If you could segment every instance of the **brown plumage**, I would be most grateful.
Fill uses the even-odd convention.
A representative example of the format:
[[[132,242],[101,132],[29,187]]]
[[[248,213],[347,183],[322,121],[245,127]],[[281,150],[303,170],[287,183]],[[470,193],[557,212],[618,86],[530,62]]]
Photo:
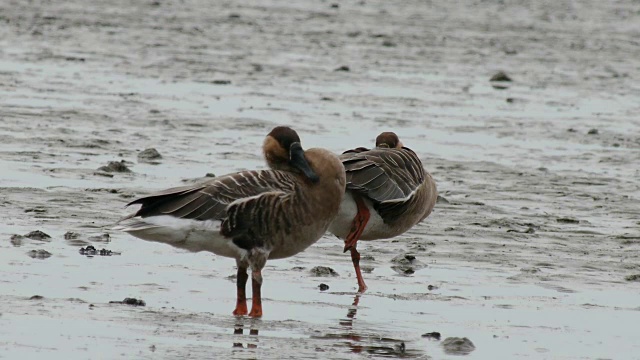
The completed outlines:
[[[350,250],[356,271],[360,292],[366,289],[359,267],[359,254],[356,249],[357,240],[370,240],[390,238],[402,234],[428,216],[433,210],[437,197],[436,185],[430,174],[426,172],[420,160],[412,150],[403,146],[395,133],[385,132],[376,137],[376,149],[358,148],[346,151],[340,157],[345,167],[347,182],[347,191],[339,213],[328,230],[345,241],[345,251]]]
[[[261,270],[267,260],[288,257],[302,251],[319,239],[325,232],[338,210],[345,191],[345,176],[344,167],[336,156],[324,149],[302,150],[299,137],[291,128],[277,127],[266,138],[263,147],[266,160],[279,163],[279,170],[245,171],[215,178],[197,185],[173,188],[135,200],[128,205],[141,204],[141,209],[120,221],[118,228],[144,240],[161,242],[192,251],[208,251],[223,256],[235,258],[238,266],[238,300],[234,315],[247,314],[245,286],[248,277],[247,268],[252,268],[253,302],[250,316],[262,316],[260,286],[262,282]]]

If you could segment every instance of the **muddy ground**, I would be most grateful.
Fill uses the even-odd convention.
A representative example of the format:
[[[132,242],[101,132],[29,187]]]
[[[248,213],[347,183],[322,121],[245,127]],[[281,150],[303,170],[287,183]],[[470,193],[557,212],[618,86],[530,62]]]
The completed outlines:
[[[640,203],[640,4],[636,1],[472,1],[347,1],[343,2],[235,1],[32,1],[0,0],[0,297],[0,358],[319,358],[346,359],[367,357],[458,358],[464,350],[442,346],[447,337],[468,338],[476,347],[466,357],[482,359],[640,359]],[[337,152],[356,146],[370,146],[378,132],[392,129],[418,154],[433,175],[443,198],[427,221],[397,239],[360,244],[369,292],[358,298],[351,264],[339,241],[328,235],[299,257],[269,262],[265,271],[265,317],[260,320],[231,317],[235,294],[233,261],[206,253],[192,254],[109,230],[131,198],[202,176],[264,167],[259,147],[265,134],[276,124],[292,124],[301,135],[305,147],[322,146]],[[411,271],[394,267],[391,258],[409,253],[426,266]],[[122,159],[132,173],[108,173],[97,168]],[[117,252],[108,256],[83,256],[78,251],[88,245]],[[333,267],[338,277],[313,277],[309,269],[319,265]],[[137,159],[139,151],[155,147],[163,157],[150,162]],[[501,69],[514,81],[490,84],[489,78]],[[110,303],[128,297],[144,299],[145,307]],[[36,229],[47,233],[51,239],[18,238]],[[439,331],[441,340],[420,335]]]

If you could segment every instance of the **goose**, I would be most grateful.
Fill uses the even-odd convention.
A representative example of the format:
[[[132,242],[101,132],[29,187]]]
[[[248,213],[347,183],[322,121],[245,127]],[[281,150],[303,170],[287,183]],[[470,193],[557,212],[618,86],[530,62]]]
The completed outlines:
[[[140,209],[119,221],[116,228],[143,240],[164,243],[193,252],[207,251],[220,256],[234,258],[237,266],[237,299],[233,314],[239,316],[261,317],[263,313],[261,300],[262,270],[267,260],[290,257],[304,250],[315,242],[323,235],[338,212],[345,190],[345,171],[339,157],[325,149],[314,148],[304,151],[297,133],[289,127],[277,126],[269,133],[263,143],[263,153],[272,169],[264,170],[243,171],[215,178],[200,184],[173,188],[134,200],[127,205],[141,204]],[[247,269],[251,269],[252,287],[252,311],[247,312],[246,284],[248,279]]]
[[[436,184],[431,175],[426,171],[415,152],[404,146],[394,132],[383,132],[376,139],[376,149],[370,149],[361,147],[344,152],[340,157],[346,171],[347,189],[338,214],[330,226],[328,231],[345,241],[344,253],[350,250],[358,284],[358,292],[364,292],[367,288],[359,268],[360,255],[356,248],[358,240],[371,240],[391,238],[402,234],[429,216],[435,205],[437,198]]]

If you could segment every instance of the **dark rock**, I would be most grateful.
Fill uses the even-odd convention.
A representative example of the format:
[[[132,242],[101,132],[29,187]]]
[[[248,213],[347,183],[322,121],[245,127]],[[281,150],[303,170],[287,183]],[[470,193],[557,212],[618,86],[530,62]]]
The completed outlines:
[[[310,271],[313,276],[320,277],[335,277],[340,275],[333,269],[329,267],[321,266],[317,266],[313,268]]]
[[[578,224],[579,222],[579,220],[571,218],[557,218],[557,222],[559,223],[570,224]]]
[[[573,128],[569,128],[568,130],[567,128],[567,132],[571,132],[573,133],[577,132],[577,130]]]
[[[365,255],[361,256],[361,261],[375,261],[375,258],[371,255]]]
[[[215,80],[211,81],[211,84],[220,85],[230,85],[231,83],[231,81],[229,80]]]
[[[106,166],[102,166],[96,170],[109,173],[113,172],[128,173],[132,172],[126,165],[125,160],[120,160],[122,161],[110,161]]]
[[[21,246],[24,238],[24,236],[16,234],[15,234],[11,236],[10,241],[12,245],[16,247]]]
[[[442,343],[445,353],[452,355],[466,355],[470,353],[475,350],[475,345],[467,338],[450,337],[445,339]]]
[[[139,161],[146,162],[158,160],[162,158],[161,154],[154,148],[149,148],[140,152],[137,156]]]
[[[69,240],[78,239],[80,236],[80,234],[75,232],[69,231],[64,234],[64,238],[65,240]]]
[[[397,45],[396,43],[390,40],[387,39],[382,42],[382,46],[387,47],[396,47]]]
[[[341,66],[335,69],[334,71],[350,72],[348,71],[350,71],[350,67],[345,65],[344,65],[342,66]]]
[[[595,135],[599,134],[599,133],[598,129],[592,128],[594,129],[590,129],[587,134],[591,135]]]
[[[438,332],[431,332],[423,334],[422,333],[422,337],[431,339],[440,341],[439,340],[441,339],[441,334]]]
[[[98,242],[110,242],[110,235],[107,233],[103,233],[105,234],[94,236],[92,236],[88,238],[89,241]]]
[[[322,283],[318,286],[320,290],[321,291],[325,291],[329,289],[329,286],[326,284]]]
[[[510,97],[508,98],[506,98],[506,102],[509,103],[514,103],[515,99]]]
[[[217,176],[213,173],[207,173],[206,172],[205,177],[208,177],[213,178]]]
[[[28,299],[31,300],[40,300],[44,299],[44,297],[40,295],[33,295],[33,296]]]
[[[25,237],[34,240],[47,241],[52,237],[47,234],[39,230],[35,230],[37,231],[33,231],[23,236]]]
[[[640,274],[633,274],[635,275],[630,275],[625,277],[626,282],[627,281],[634,282],[640,282]]]
[[[340,7],[341,6],[337,3],[333,3],[332,5],[331,3],[331,8],[336,8],[336,9]]]
[[[47,251],[42,249],[37,249],[39,250],[32,250],[27,253],[28,256],[35,259],[44,259],[48,258],[52,256],[52,254]]]
[[[104,248],[99,250],[94,247],[93,245],[90,245],[85,248],[80,248],[78,252],[82,255],[91,256],[103,256],[120,255],[121,253],[112,251]]]
[[[490,81],[493,82],[512,82],[512,80],[505,72],[501,71],[499,71],[490,78]]]
[[[395,257],[390,261],[394,263],[396,264],[403,265],[423,264],[418,260],[416,259],[415,255],[411,254],[402,254],[404,255],[399,255]]]
[[[411,254],[405,254],[403,255],[399,255],[395,257],[390,261],[396,265],[391,267],[393,270],[402,275],[412,275],[417,271],[427,266],[420,261],[416,259],[415,255]]]
[[[111,301],[108,303],[115,304],[121,304],[135,306],[146,306],[146,302],[141,299],[130,298],[126,298],[122,301]]]

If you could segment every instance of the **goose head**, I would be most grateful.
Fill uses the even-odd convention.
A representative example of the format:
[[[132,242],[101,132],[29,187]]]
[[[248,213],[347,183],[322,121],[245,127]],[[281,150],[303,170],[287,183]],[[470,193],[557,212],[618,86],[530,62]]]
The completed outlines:
[[[314,171],[305,157],[305,152],[302,147],[300,139],[296,131],[286,126],[277,126],[266,136],[263,146],[263,150],[265,158],[269,167],[275,170],[282,170],[297,173],[302,175],[313,183],[319,182],[319,177]]]

